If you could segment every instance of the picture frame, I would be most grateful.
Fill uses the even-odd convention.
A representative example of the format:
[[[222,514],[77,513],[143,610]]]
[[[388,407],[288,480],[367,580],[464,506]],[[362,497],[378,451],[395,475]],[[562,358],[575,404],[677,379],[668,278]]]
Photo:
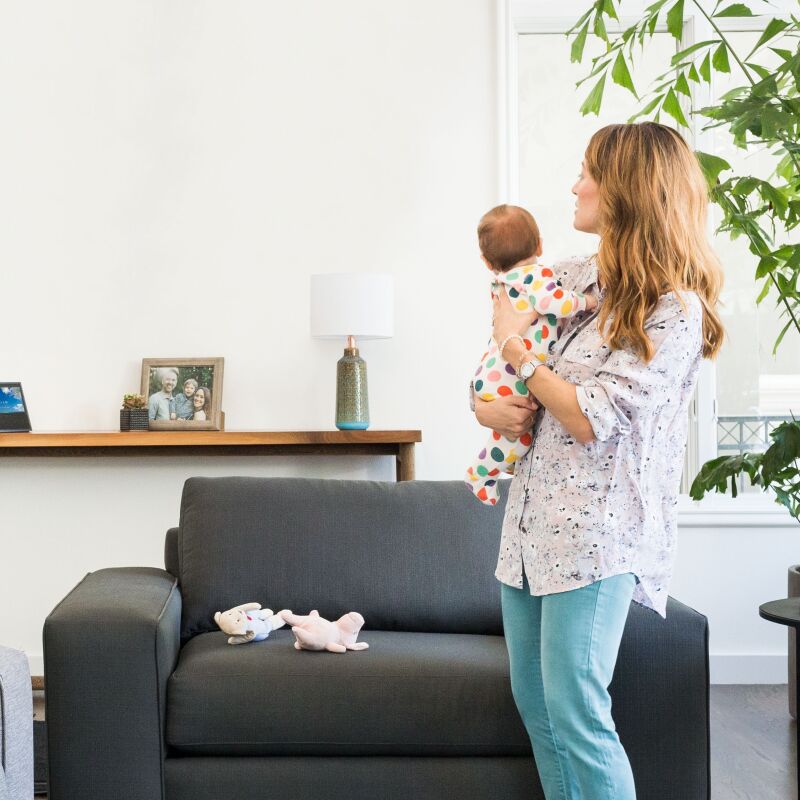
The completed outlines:
[[[221,408],[224,366],[224,359],[220,357],[202,358],[146,358],[142,359],[141,394],[147,399],[149,416],[148,430],[191,431],[224,429],[224,415]]]
[[[32,431],[26,402],[24,396],[21,383],[15,382],[0,381],[0,433],[11,432],[28,432]]]

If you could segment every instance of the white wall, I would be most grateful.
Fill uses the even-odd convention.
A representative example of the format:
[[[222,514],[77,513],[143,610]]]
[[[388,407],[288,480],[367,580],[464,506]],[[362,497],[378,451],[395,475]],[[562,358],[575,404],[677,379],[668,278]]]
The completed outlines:
[[[476,257],[474,229],[479,216],[499,199],[495,8],[493,0],[375,3],[368,0],[271,2],[43,0],[0,4],[0,281],[4,335],[0,339],[0,379],[23,381],[36,430],[114,429],[121,394],[138,389],[141,357],[225,356],[224,406],[229,429],[332,428],[336,343],[311,341],[308,334],[308,276],[313,272],[358,270],[392,272],[396,283],[395,337],[361,346],[369,365],[373,428],[422,428],[424,441],[417,449],[418,478],[457,479],[483,437],[466,408],[465,385],[489,329],[485,274]],[[123,459],[0,459],[0,642],[24,649],[41,671],[41,624],[51,608],[88,571],[105,566],[161,563],[164,530],[176,522],[181,484],[190,475],[256,474],[393,479],[389,458]],[[712,648],[740,679],[751,680],[752,655],[777,667],[785,650],[781,631],[738,614],[754,614],[757,603],[783,594],[785,565],[794,559],[796,531],[780,530],[772,540],[750,531],[684,531],[674,593],[712,617]],[[717,567],[721,551],[729,561],[725,575]],[[430,290],[444,282],[448,292],[437,297]]]
[[[703,513],[696,508],[679,514],[679,542],[671,594],[690,606],[705,613],[709,617],[711,683],[784,683],[787,678],[787,628],[762,620],[758,614],[758,605],[787,595],[787,566],[800,562],[800,543],[797,523],[773,504],[764,506],[761,497],[736,499],[712,497],[709,505],[716,508]]]
[[[0,378],[23,381],[35,430],[114,429],[122,393],[138,390],[142,357],[225,356],[224,406],[228,429],[314,429],[333,428],[335,364],[344,346],[308,337],[308,281],[312,272],[369,270],[394,273],[397,312],[394,339],[362,344],[369,371],[373,428],[422,428],[425,442],[416,455],[420,477],[457,477],[483,438],[466,406],[466,385],[490,329],[485,270],[478,260],[475,230],[480,215],[496,202],[495,13],[491,0],[384,3],[369,0],[277,2],[45,0],[0,5],[0,253],[4,335],[0,339]],[[392,459],[145,459],[8,459],[0,461],[0,494],[3,577],[0,598],[0,641],[39,654],[41,621],[61,596],[88,570],[113,564],[160,564],[164,530],[176,522],[182,480],[193,474],[289,474],[394,479]],[[446,302],[429,290],[444,278],[450,287]]]

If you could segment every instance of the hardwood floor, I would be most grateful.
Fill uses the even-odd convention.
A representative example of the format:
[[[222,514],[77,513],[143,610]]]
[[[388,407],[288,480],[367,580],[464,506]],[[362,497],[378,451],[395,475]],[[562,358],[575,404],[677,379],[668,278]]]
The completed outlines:
[[[711,770],[712,800],[793,800],[797,798],[795,771],[795,724],[788,712],[786,685],[730,686],[716,685],[711,687],[711,738],[712,760]]]
[[[796,800],[795,755],[794,741],[795,724],[788,713],[786,685],[735,686],[711,686],[711,740],[712,758],[711,771],[712,791],[711,800]],[[43,709],[40,699],[37,709],[41,719]]]

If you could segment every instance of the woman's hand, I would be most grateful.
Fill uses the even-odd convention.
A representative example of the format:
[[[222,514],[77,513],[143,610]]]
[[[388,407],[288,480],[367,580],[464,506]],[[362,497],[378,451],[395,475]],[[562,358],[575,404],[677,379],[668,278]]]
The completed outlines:
[[[506,397],[501,397],[489,402],[475,398],[475,412],[478,422],[483,426],[496,431],[510,440],[515,440],[531,429],[535,413],[539,406],[530,396],[511,395]]]
[[[504,290],[499,292],[499,297],[493,298],[494,310],[494,320],[493,337],[499,346],[508,336],[515,334],[524,335],[535,319],[539,316],[536,312],[524,313],[515,312],[507,294]]]

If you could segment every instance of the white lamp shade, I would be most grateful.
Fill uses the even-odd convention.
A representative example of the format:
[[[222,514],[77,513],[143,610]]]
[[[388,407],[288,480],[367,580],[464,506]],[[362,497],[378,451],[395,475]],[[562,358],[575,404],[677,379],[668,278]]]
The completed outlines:
[[[362,339],[389,338],[393,336],[394,301],[393,276],[386,274],[360,273],[338,273],[334,274],[316,274],[311,276],[310,307],[310,327],[312,337],[327,339],[339,339],[350,336]]]

